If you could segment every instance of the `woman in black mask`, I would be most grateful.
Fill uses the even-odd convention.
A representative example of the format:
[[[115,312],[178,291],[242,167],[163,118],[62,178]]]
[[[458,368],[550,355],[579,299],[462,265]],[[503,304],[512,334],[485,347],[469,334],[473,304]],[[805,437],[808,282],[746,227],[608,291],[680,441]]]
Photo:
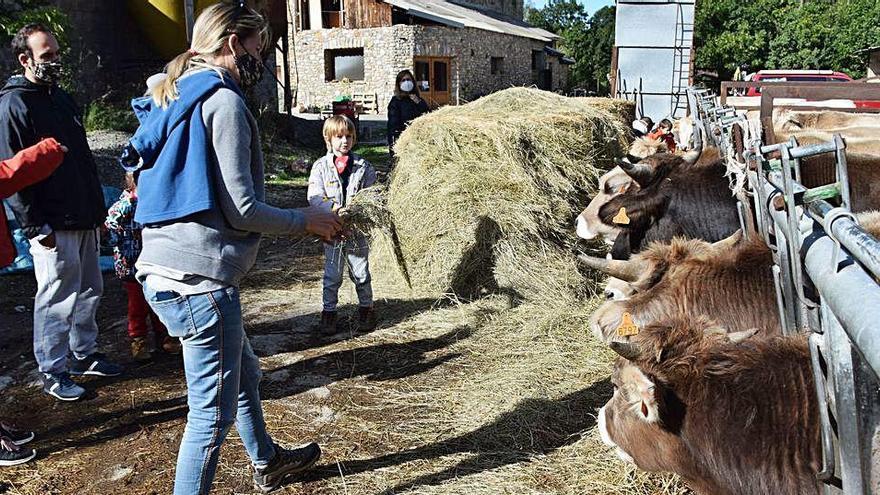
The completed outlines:
[[[275,489],[288,475],[306,470],[320,458],[320,449],[315,442],[295,448],[281,448],[269,435],[259,398],[260,364],[250,344],[243,325],[239,283],[256,261],[261,234],[312,234],[325,239],[333,238],[342,227],[337,216],[317,208],[283,209],[265,203],[264,172],[259,131],[256,120],[245,104],[244,90],[260,81],[264,70],[259,54],[267,45],[267,22],[242,2],[234,4],[223,2],[204,9],[194,24],[191,47],[168,64],[166,78],[152,89],[150,95],[132,102],[142,122],[122,160],[129,170],[139,170],[136,221],[144,225],[141,254],[136,264],[138,281],[143,284],[145,298],[172,336],[181,339],[189,409],[187,423],[179,449],[174,489],[174,495],[208,494],[218,465],[221,444],[233,423],[253,465],[255,486],[264,491]]]
[[[401,134],[411,121],[428,112],[429,108],[425,100],[421,98],[415,83],[415,78],[410,70],[403,70],[396,76],[395,93],[388,106],[388,119],[387,132],[390,156],[394,158],[393,149],[394,145]]]

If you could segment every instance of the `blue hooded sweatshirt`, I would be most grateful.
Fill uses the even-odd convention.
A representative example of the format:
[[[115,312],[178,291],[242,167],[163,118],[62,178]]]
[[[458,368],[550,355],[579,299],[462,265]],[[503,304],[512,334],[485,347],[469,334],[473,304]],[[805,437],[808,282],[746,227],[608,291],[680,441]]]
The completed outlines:
[[[177,81],[179,97],[163,109],[148,96],[132,100],[132,106],[140,123],[120,161],[129,173],[140,170],[138,181],[139,204],[134,219],[144,225],[166,223],[216,207],[213,182],[213,162],[207,133],[202,116],[202,103],[220,88],[229,88],[241,96],[241,90],[230,77],[222,77],[215,70],[202,70],[186,76]]]

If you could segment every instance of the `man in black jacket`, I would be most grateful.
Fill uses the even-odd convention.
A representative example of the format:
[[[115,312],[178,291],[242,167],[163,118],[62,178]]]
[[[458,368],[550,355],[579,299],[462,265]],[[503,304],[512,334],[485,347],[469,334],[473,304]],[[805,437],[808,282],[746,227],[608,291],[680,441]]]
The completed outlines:
[[[0,158],[7,158],[45,137],[53,137],[70,148],[59,168],[47,179],[21,191],[9,199],[10,206],[30,241],[37,282],[34,310],[34,352],[43,380],[45,392],[61,400],[77,400],[86,391],[70,379],[69,374],[112,376],[122,373],[119,366],[108,362],[97,351],[97,328],[95,317],[103,286],[98,260],[98,229],[106,214],[96,166],[87,142],[80,111],[70,95],[57,85],[61,72],[58,42],[44,25],[30,24],[21,29],[12,40],[13,53],[24,70],[24,75],[11,77],[0,93]]]

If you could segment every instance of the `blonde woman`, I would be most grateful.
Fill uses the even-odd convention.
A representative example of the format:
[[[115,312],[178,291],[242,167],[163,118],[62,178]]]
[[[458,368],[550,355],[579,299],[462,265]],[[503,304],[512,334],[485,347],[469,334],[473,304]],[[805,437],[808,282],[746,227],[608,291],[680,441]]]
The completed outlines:
[[[138,182],[139,204],[134,220],[144,225],[142,252],[137,262],[137,278],[143,285],[146,299],[173,337],[181,338],[190,412],[178,455],[174,489],[175,495],[208,494],[216,470],[221,444],[233,422],[253,464],[255,487],[266,492],[277,488],[286,476],[308,469],[320,458],[320,449],[315,442],[290,450],[277,446],[267,433],[259,396],[260,366],[243,328],[238,283],[255,262],[261,233],[286,234],[309,232],[329,240],[341,229],[337,215],[315,208],[293,210],[273,207],[264,202],[264,173],[257,123],[245,104],[242,90],[260,81],[264,68],[259,56],[267,40],[265,19],[241,3],[221,3],[205,9],[195,22],[191,48],[167,65],[167,77],[155,86],[150,95],[133,102],[141,124],[122,158],[129,170],[141,169]]]

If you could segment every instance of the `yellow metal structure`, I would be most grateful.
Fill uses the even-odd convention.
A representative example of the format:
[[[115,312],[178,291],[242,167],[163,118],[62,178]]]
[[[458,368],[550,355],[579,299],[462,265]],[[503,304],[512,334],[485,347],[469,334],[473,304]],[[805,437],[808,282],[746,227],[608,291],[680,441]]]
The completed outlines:
[[[132,16],[154,48],[162,57],[169,60],[184,51],[188,48],[186,34],[187,30],[185,12],[185,0],[127,0],[127,4]],[[194,0],[195,13],[196,17],[204,9],[218,2],[220,0]]]

